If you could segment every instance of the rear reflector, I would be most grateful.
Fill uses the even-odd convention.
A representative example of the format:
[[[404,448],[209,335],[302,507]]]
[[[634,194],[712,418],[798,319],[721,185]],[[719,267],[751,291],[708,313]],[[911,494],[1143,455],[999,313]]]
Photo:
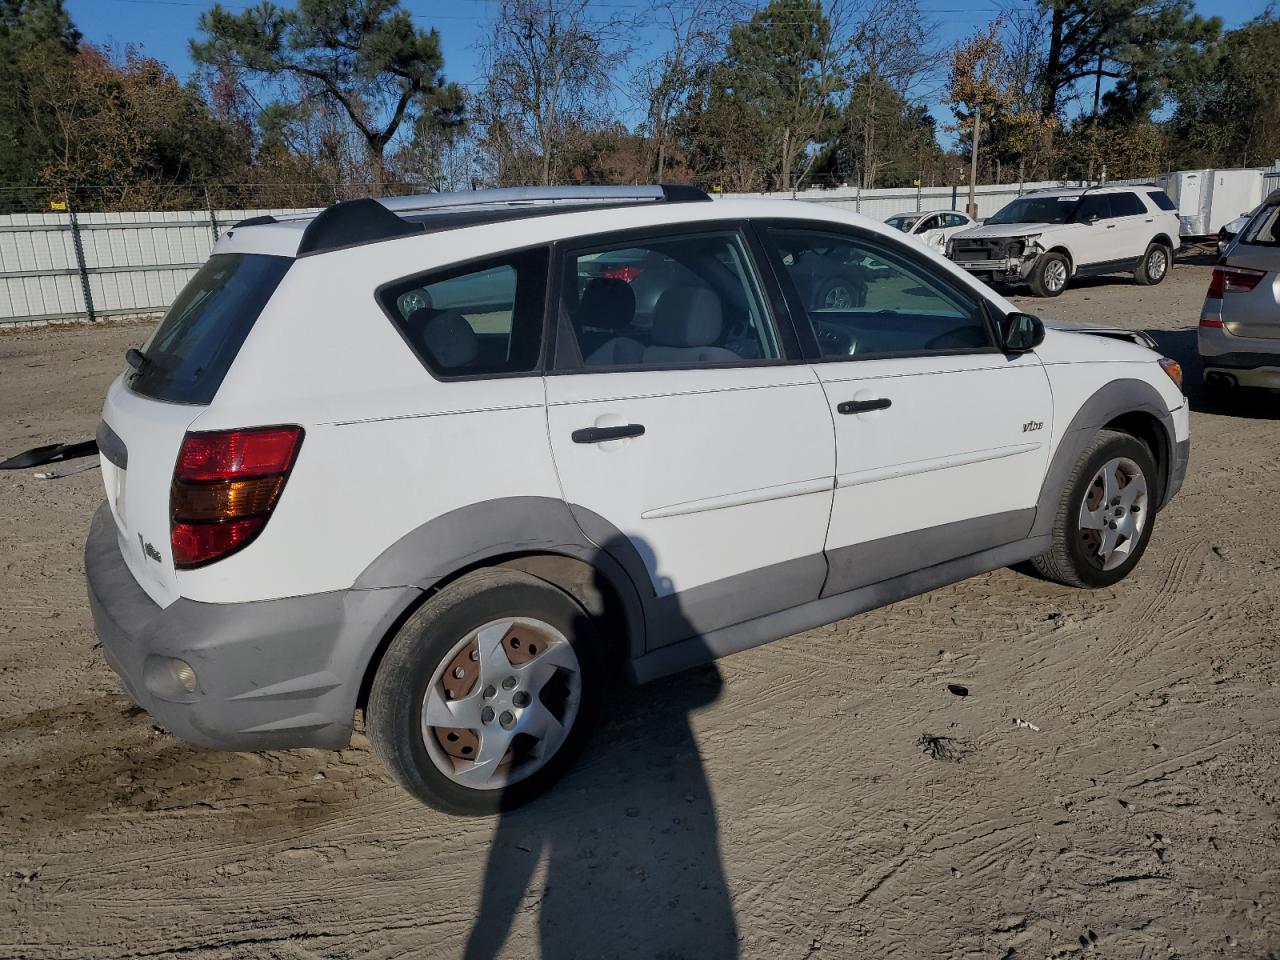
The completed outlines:
[[[1214,268],[1206,297],[1213,299],[1222,299],[1227,293],[1238,292],[1247,292],[1253,290],[1265,275],[1265,271],[1241,267],[1220,265]]]
[[[183,568],[191,568],[225,557],[247,545],[260,533],[266,522],[267,517],[254,517],[245,519],[208,523],[191,523],[175,520],[171,527],[171,544],[176,566]]]
[[[170,492],[171,544],[176,567],[193,568],[221,559],[248,545],[262,531],[284,488],[305,432],[298,426],[283,426],[238,430],[190,433],[185,437],[177,459]]]

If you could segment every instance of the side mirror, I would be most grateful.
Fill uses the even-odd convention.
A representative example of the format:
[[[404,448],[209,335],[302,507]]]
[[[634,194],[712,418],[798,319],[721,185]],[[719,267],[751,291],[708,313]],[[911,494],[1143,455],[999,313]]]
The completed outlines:
[[[1043,342],[1045,335],[1045,328],[1040,318],[1030,314],[1015,312],[1005,316],[999,323],[1001,344],[1006,353],[1023,353],[1032,350]]]

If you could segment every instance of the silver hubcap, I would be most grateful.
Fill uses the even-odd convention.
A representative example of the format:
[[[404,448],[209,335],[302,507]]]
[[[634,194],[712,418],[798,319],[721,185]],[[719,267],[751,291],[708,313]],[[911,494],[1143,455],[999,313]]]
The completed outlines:
[[[1056,292],[1064,288],[1067,278],[1067,272],[1065,264],[1059,260],[1052,260],[1044,269],[1043,282],[1046,289]]]
[[[1152,251],[1148,264],[1148,275],[1153,280],[1157,280],[1163,277],[1167,269],[1167,256],[1162,249],[1157,249]]]
[[[1086,492],[1079,514],[1079,534],[1087,555],[1104,571],[1118,567],[1129,558],[1140,539],[1148,516],[1148,490],[1144,475],[1136,463],[1127,458],[1116,458],[1107,462],[1095,475]]]
[[[422,737],[430,759],[441,772],[462,786],[483,790],[498,789],[522,780],[544,766],[562,745],[575,720],[581,697],[581,678],[578,660],[569,641],[555,628],[541,620],[508,617],[485,624],[456,643],[434,673],[422,705]]]
[[[853,307],[853,297],[848,288],[842,285],[838,285],[829,289],[824,298],[823,306],[828,309],[849,309]]]

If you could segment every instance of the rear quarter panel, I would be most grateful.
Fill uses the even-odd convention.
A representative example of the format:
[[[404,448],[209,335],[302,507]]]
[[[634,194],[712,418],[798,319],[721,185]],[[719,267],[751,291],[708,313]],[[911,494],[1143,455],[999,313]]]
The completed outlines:
[[[535,376],[439,382],[422,365],[378,306],[373,292],[380,283],[419,271],[439,257],[466,259],[469,251],[455,239],[450,250],[425,251],[423,242],[382,244],[298,260],[250,335],[213,402],[191,429],[204,430],[282,423],[303,425],[307,433],[281,499],[261,536],[245,550],[204,568],[179,572],[181,595],[204,602],[237,602],[278,598],[348,588],[379,554],[413,528],[463,505],[506,496],[561,497],[548,444],[542,379]]]

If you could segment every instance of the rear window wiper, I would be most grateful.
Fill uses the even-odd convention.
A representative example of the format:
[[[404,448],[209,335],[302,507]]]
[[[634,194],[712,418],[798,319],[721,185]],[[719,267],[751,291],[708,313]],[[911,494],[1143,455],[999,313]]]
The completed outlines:
[[[143,352],[136,348],[129,348],[125,354],[125,358],[130,367],[139,372],[150,362]]]

